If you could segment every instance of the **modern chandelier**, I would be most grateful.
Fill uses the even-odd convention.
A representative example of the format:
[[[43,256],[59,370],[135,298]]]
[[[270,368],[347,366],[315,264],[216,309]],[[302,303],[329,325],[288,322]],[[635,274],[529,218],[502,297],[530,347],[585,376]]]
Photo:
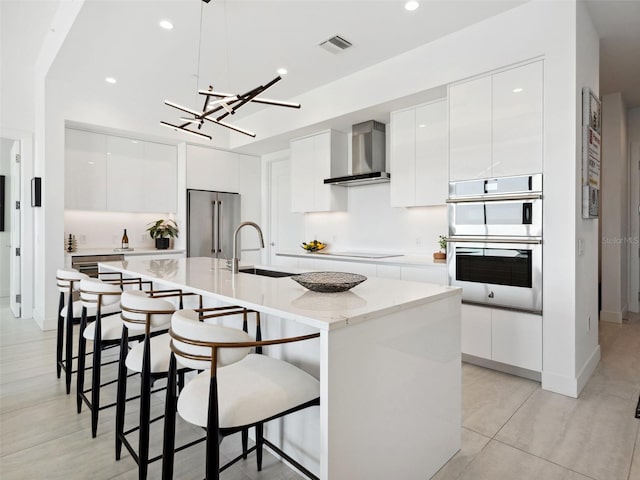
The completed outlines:
[[[186,127],[197,125],[197,130],[201,130],[205,121],[228,128],[232,130],[253,137],[257,136],[254,132],[235,126],[223,121],[227,116],[235,114],[240,108],[249,103],[254,103],[298,109],[302,106],[298,103],[288,102],[260,97],[258,96],[282,79],[280,75],[264,85],[260,85],[242,94],[232,94],[215,91],[211,85],[205,90],[198,90],[198,94],[204,96],[203,108],[199,111],[188,108],[166,99],[164,104],[190,115],[180,117],[176,124],[163,121],[159,122],[166,127],[185,132],[212,140],[211,136]],[[202,39],[202,5],[201,3],[200,26],[200,35],[198,53],[198,73],[197,77],[199,80],[200,62],[200,51]],[[204,3],[209,3],[209,0],[203,0]],[[225,9],[225,24],[226,22],[226,7]]]

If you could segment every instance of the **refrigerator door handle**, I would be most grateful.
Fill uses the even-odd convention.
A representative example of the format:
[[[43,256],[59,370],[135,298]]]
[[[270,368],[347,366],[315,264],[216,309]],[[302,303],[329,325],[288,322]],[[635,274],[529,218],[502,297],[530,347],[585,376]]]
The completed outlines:
[[[221,243],[220,239],[221,225],[223,214],[223,202],[221,199],[220,201],[218,201],[219,207],[218,205],[219,212],[218,210],[217,227],[217,247],[218,245],[217,253],[222,253]]]
[[[211,253],[213,254],[217,253],[218,245],[218,226],[219,228],[217,201],[215,200],[211,202],[212,211],[211,212],[212,218],[212,222],[211,243],[212,241],[211,249]]]

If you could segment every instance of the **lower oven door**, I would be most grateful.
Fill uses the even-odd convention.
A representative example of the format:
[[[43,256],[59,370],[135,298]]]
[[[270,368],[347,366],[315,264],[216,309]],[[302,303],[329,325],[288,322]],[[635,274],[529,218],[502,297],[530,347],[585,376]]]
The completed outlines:
[[[510,308],[538,313],[542,313],[542,247],[540,238],[492,238],[488,239],[468,238],[450,238],[448,246],[448,266],[450,285],[463,288],[462,298],[465,302]]]

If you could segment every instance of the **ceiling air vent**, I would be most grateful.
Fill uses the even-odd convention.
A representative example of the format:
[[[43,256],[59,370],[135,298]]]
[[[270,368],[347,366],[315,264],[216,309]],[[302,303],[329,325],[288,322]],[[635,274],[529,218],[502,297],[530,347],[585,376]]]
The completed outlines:
[[[336,35],[320,43],[319,46],[329,52],[335,54],[340,52],[352,46],[350,42],[339,36]]]

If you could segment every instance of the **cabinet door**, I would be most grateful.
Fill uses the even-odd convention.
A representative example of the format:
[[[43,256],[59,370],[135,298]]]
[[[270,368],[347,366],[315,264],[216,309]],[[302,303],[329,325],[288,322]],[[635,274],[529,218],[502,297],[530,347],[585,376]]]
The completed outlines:
[[[313,136],[313,143],[314,147],[312,164],[308,167],[312,173],[311,178],[311,185],[313,192],[313,207],[310,211],[327,211],[331,210],[332,196],[332,186],[323,184],[324,179],[331,177],[331,136],[330,131]]]
[[[106,169],[107,137],[101,134],[70,129],[65,129],[65,208],[83,210],[106,210],[107,203],[106,188]]]
[[[461,347],[462,353],[482,358],[488,359],[492,359],[492,309],[471,305],[463,304],[461,307]]]
[[[538,315],[497,309],[492,310],[492,360],[503,363],[539,372],[542,370],[542,317]]]
[[[306,138],[295,140],[290,143],[291,167],[291,207],[293,212],[305,212],[312,211],[314,206],[314,172],[313,168],[314,158],[314,141],[313,137],[306,137]]]
[[[447,269],[443,267],[401,267],[401,280],[431,283],[442,285],[448,285],[448,276]]]
[[[491,144],[492,133],[491,104],[491,88],[492,78],[488,76],[449,87],[449,125],[450,133],[449,160],[449,181],[485,178],[491,176],[492,153]]]
[[[390,203],[392,207],[406,207],[415,205],[416,170],[416,112],[414,108],[391,113],[390,166],[391,173],[390,190]]]
[[[380,265],[380,264],[376,266],[376,276],[379,278],[383,278],[394,279],[401,280],[401,267],[397,266],[389,265]]]
[[[139,141],[121,137],[107,136],[107,209],[112,211],[131,212],[145,212],[145,198],[147,187],[147,170],[144,157],[144,143]]]
[[[146,212],[176,212],[177,208],[177,147],[169,145],[149,142],[144,142],[145,161],[144,194],[142,209]]]
[[[440,101],[420,106],[415,111],[415,195],[415,206],[444,205],[448,194],[448,139],[447,100]]]
[[[537,173],[542,173],[543,97],[543,77],[542,62],[537,62],[493,75],[493,139],[492,177],[496,177]]]
[[[188,145],[186,165],[187,170],[186,181],[188,189],[194,189],[229,192],[236,193],[239,191],[239,165],[238,156],[234,153],[210,148]]]

